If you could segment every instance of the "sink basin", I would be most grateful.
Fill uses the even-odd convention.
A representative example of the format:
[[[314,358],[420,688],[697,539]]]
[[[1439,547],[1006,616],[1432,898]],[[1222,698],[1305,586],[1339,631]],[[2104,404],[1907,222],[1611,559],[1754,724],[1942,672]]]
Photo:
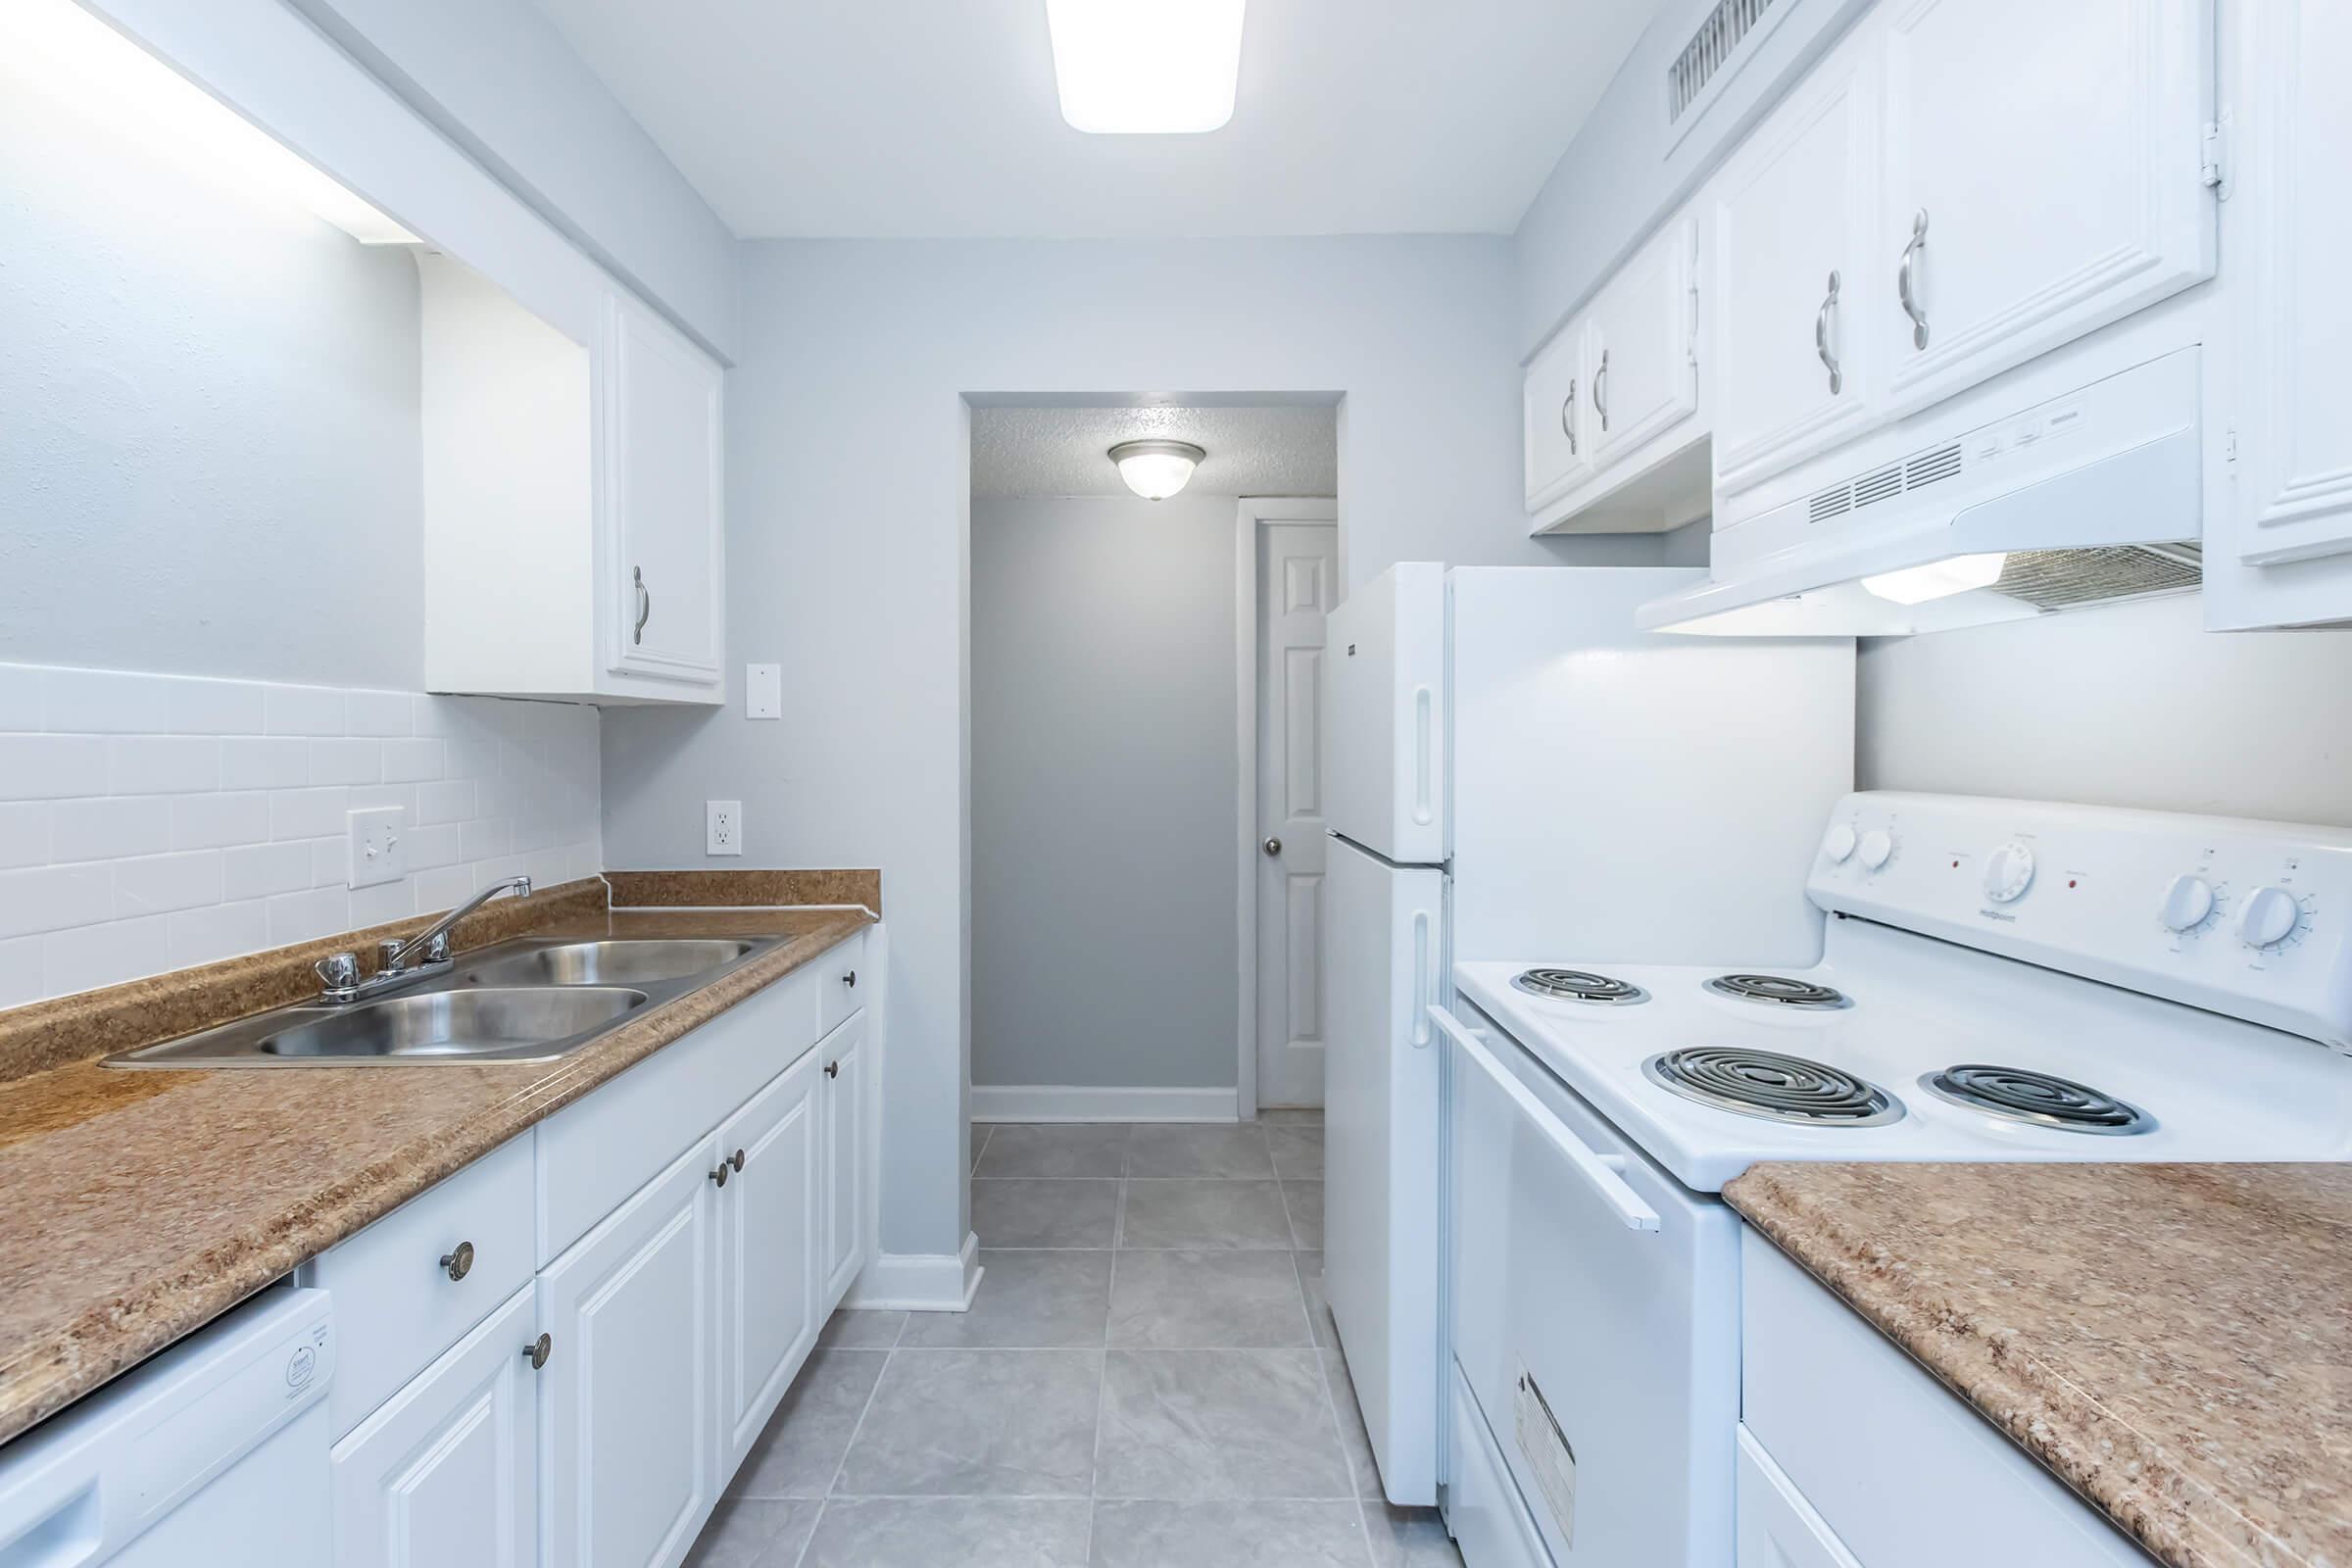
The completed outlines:
[[[632,986],[687,979],[726,966],[748,956],[758,944],[748,940],[722,939],[648,940],[592,941],[550,946],[484,957],[480,962],[459,964],[458,983],[468,986],[526,985],[573,987],[606,985]]]
[[[269,1013],[110,1058],[108,1065],[142,1067],[406,1064],[433,1061],[549,1060],[587,1043],[650,1001],[646,993],[626,988],[544,987],[476,987],[404,994],[342,1007],[294,1007]]]

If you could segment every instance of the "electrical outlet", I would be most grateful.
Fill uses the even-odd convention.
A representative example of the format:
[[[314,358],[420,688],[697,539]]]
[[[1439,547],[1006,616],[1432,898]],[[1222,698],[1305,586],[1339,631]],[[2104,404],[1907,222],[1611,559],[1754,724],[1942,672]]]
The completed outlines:
[[[738,801],[706,801],[706,855],[710,856],[738,856],[742,855],[742,806]]]
[[[405,808],[397,807],[349,810],[347,814],[349,847],[349,888],[359,889],[397,881],[407,873],[404,840],[406,832]]]

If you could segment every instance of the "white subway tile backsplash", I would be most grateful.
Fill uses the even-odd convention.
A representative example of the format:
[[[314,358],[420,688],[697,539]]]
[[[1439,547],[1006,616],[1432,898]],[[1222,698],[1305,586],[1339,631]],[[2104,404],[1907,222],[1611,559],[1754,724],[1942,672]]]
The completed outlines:
[[[0,1007],[450,906],[489,880],[521,872],[550,887],[602,869],[597,711],[587,707],[179,676],[0,664]],[[348,810],[393,805],[407,812],[408,877],[372,889],[348,889]]]
[[[172,801],[165,797],[128,796],[60,801],[52,804],[51,852],[48,858],[51,863],[84,862],[164,852],[172,848]]]
[[[207,736],[141,735],[112,737],[107,741],[108,776],[112,793],[120,795],[186,793],[219,789],[220,777],[220,740]]]
[[[107,794],[107,740],[97,736],[0,733],[0,800],[54,800]]]

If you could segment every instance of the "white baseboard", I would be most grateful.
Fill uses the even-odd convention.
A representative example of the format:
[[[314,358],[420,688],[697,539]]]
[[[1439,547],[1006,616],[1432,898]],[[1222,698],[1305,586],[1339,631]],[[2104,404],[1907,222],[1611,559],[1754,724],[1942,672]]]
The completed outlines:
[[[842,1304],[845,1308],[864,1310],[967,1311],[983,1272],[977,1260],[978,1237],[968,1234],[958,1254],[880,1254],[861,1272]]]
[[[971,1093],[973,1122],[1236,1122],[1239,1118],[1238,1090],[1230,1088],[1101,1088],[1069,1086],[973,1086]]]

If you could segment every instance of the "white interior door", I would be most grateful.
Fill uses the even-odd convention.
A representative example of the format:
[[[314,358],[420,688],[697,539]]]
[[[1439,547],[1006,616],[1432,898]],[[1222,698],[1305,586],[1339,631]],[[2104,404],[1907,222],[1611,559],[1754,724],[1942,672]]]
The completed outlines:
[[[1257,796],[1257,1102],[1265,1106],[1323,1104],[1324,1030],[1320,1002],[1325,857],[1325,803],[1321,776],[1322,684],[1326,614],[1332,606],[1337,580],[1337,530],[1334,522],[1281,521],[1258,526]]]

